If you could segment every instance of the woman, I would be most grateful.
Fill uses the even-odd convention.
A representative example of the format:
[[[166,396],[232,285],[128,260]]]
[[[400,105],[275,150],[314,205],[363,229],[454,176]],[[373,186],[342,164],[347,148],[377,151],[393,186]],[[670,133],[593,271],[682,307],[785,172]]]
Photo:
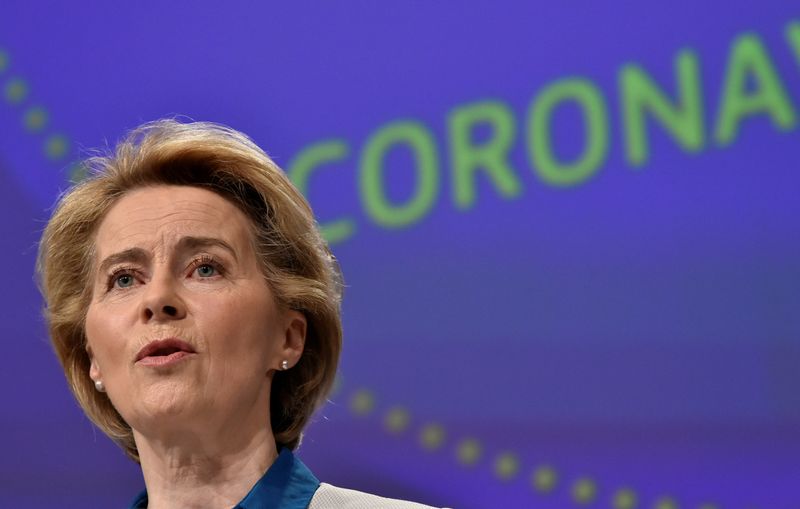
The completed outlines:
[[[131,507],[155,509],[193,507],[214,508],[412,508],[421,506],[321,484],[293,453],[313,411],[324,401],[334,380],[341,344],[340,302],[342,283],[338,267],[318,230],[307,202],[266,154],[244,135],[219,125],[162,120],[137,129],[109,156],[87,160],[90,176],[63,196],[43,235],[39,252],[38,269],[50,335],[73,393],[89,418],[141,465],[146,488]]]

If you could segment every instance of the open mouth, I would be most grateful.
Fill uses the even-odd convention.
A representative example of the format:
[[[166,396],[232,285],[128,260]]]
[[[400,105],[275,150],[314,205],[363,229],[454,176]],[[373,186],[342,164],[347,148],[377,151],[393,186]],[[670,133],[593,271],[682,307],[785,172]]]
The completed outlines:
[[[169,339],[158,340],[150,342],[143,348],[137,354],[135,362],[142,362],[148,364],[162,364],[177,360],[195,353],[194,349],[191,345],[184,341],[176,338],[167,338]]]
[[[167,356],[175,352],[184,351],[179,348],[175,347],[166,347],[164,348],[160,348],[149,355],[154,357],[157,356]]]

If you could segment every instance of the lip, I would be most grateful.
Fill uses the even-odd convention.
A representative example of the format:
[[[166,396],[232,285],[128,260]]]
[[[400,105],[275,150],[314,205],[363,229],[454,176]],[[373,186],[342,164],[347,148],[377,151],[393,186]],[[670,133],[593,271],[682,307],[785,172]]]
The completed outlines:
[[[143,365],[154,366],[164,366],[173,364],[196,354],[196,352],[190,344],[178,338],[168,338],[152,341],[143,347],[136,356],[135,363]]]

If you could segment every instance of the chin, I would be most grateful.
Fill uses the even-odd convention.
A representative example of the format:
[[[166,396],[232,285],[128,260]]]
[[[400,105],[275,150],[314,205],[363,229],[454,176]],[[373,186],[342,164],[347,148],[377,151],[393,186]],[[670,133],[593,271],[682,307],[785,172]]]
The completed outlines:
[[[135,405],[135,408],[131,408],[131,413],[149,421],[183,415],[190,416],[193,408],[197,408],[197,386],[173,380],[165,380],[150,384],[138,392],[137,396],[130,398],[127,406]]]

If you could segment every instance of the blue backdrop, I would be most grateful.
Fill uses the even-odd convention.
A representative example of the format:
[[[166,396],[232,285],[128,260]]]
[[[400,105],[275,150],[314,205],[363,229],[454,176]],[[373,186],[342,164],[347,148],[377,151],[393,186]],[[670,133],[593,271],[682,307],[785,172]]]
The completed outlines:
[[[345,345],[338,388],[307,434],[299,454],[325,482],[462,509],[544,507],[791,509],[800,505],[800,235],[798,114],[800,110],[800,13],[791,2],[674,2],[665,3],[461,2],[299,2],[280,7],[244,2],[47,3],[11,1],[0,6],[0,186],[3,290],[0,296],[0,329],[7,358],[0,370],[0,507],[122,507],[143,484],[137,468],[83,417],[69,393],[47,340],[32,275],[37,239],[58,194],[81,176],[75,162],[144,121],[175,115],[224,123],[251,135],[304,188],[341,262],[347,283],[344,307]]]

